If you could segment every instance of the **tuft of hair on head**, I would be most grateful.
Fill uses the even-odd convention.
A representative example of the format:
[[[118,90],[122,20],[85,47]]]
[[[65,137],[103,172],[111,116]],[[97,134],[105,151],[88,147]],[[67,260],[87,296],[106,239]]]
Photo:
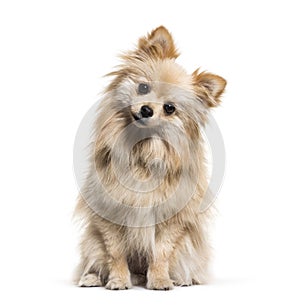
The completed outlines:
[[[207,102],[208,107],[216,107],[220,104],[220,100],[222,93],[223,93],[227,83],[225,79],[217,75],[211,73],[205,72],[203,72],[199,73],[199,69],[195,70],[192,75],[194,85],[197,93],[199,97],[203,97],[203,93],[206,97],[205,98],[206,104]]]
[[[164,26],[160,26],[154,30],[146,36],[139,39],[138,46],[138,51],[141,51],[152,57],[163,59],[175,59],[179,56],[179,52],[178,52],[171,34]]]

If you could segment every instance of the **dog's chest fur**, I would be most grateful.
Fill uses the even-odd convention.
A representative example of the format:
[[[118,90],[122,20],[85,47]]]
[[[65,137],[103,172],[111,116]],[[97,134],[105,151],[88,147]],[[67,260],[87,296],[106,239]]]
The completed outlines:
[[[140,255],[147,254],[152,254],[154,248],[155,242],[155,226],[150,226],[148,227],[126,227],[126,232],[125,239],[127,244],[126,245],[126,249],[128,253],[136,253]]]

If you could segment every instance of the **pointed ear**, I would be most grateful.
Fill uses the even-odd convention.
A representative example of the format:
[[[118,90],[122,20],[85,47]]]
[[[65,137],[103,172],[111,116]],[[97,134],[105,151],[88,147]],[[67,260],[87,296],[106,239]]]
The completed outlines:
[[[145,37],[140,38],[138,45],[138,48],[151,56],[157,57],[161,59],[170,58],[176,58],[180,55],[177,50],[172,37],[168,30],[165,27],[161,26],[154,30],[149,34]]]
[[[217,106],[219,103],[221,94],[223,93],[227,83],[225,79],[217,75],[216,75],[209,73],[203,72],[199,74],[197,69],[192,75],[194,80],[195,85],[203,89],[208,93],[211,98],[214,98],[207,102],[210,107]]]

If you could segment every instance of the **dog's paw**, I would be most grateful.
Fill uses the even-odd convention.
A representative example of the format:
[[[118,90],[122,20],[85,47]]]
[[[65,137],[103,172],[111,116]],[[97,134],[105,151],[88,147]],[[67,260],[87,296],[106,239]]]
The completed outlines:
[[[100,280],[99,276],[96,275],[98,274],[91,273],[89,274],[83,275],[78,283],[78,286],[83,287],[98,287],[102,286],[101,280]]]
[[[110,280],[109,280],[105,287],[106,289],[113,290],[126,290],[132,288],[132,285],[130,280],[123,280],[119,278],[115,278]]]
[[[148,280],[147,284],[147,288],[151,290],[172,290],[174,288],[173,281],[170,279],[154,279],[152,280]]]

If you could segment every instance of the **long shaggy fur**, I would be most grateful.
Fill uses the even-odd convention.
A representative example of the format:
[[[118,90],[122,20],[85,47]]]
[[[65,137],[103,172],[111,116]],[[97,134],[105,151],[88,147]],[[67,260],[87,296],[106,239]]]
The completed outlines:
[[[172,289],[174,285],[188,285],[204,283],[207,279],[207,269],[209,257],[209,247],[207,237],[207,224],[211,210],[201,211],[201,202],[207,190],[207,179],[201,127],[205,125],[208,108],[217,106],[226,84],[225,80],[218,76],[196,70],[193,74],[189,75],[175,61],[179,54],[169,32],[161,26],[139,40],[137,48],[123,55],[121,65],[113,72],[108,74],[114,78],[107,89],[99,107],[98,117],[95,124],[93,145],[91,150],[90,169],[84,188],[81,192],[75,214],[84,221],[84,233],[81,240],[81,262],[77,268],[76,283],[81,286],[104,286],[109,289],[128,289],[134,284],[145,284],[148,289]],[[153,117],[145,119],[139,116],[143,105],[149,106],[153,111]],[[165,114],[163,107],[164,103],[171,103],[177,108],[173,114]],[[137,91],[140,83],[149,85],[149,93],[142,94]]]

